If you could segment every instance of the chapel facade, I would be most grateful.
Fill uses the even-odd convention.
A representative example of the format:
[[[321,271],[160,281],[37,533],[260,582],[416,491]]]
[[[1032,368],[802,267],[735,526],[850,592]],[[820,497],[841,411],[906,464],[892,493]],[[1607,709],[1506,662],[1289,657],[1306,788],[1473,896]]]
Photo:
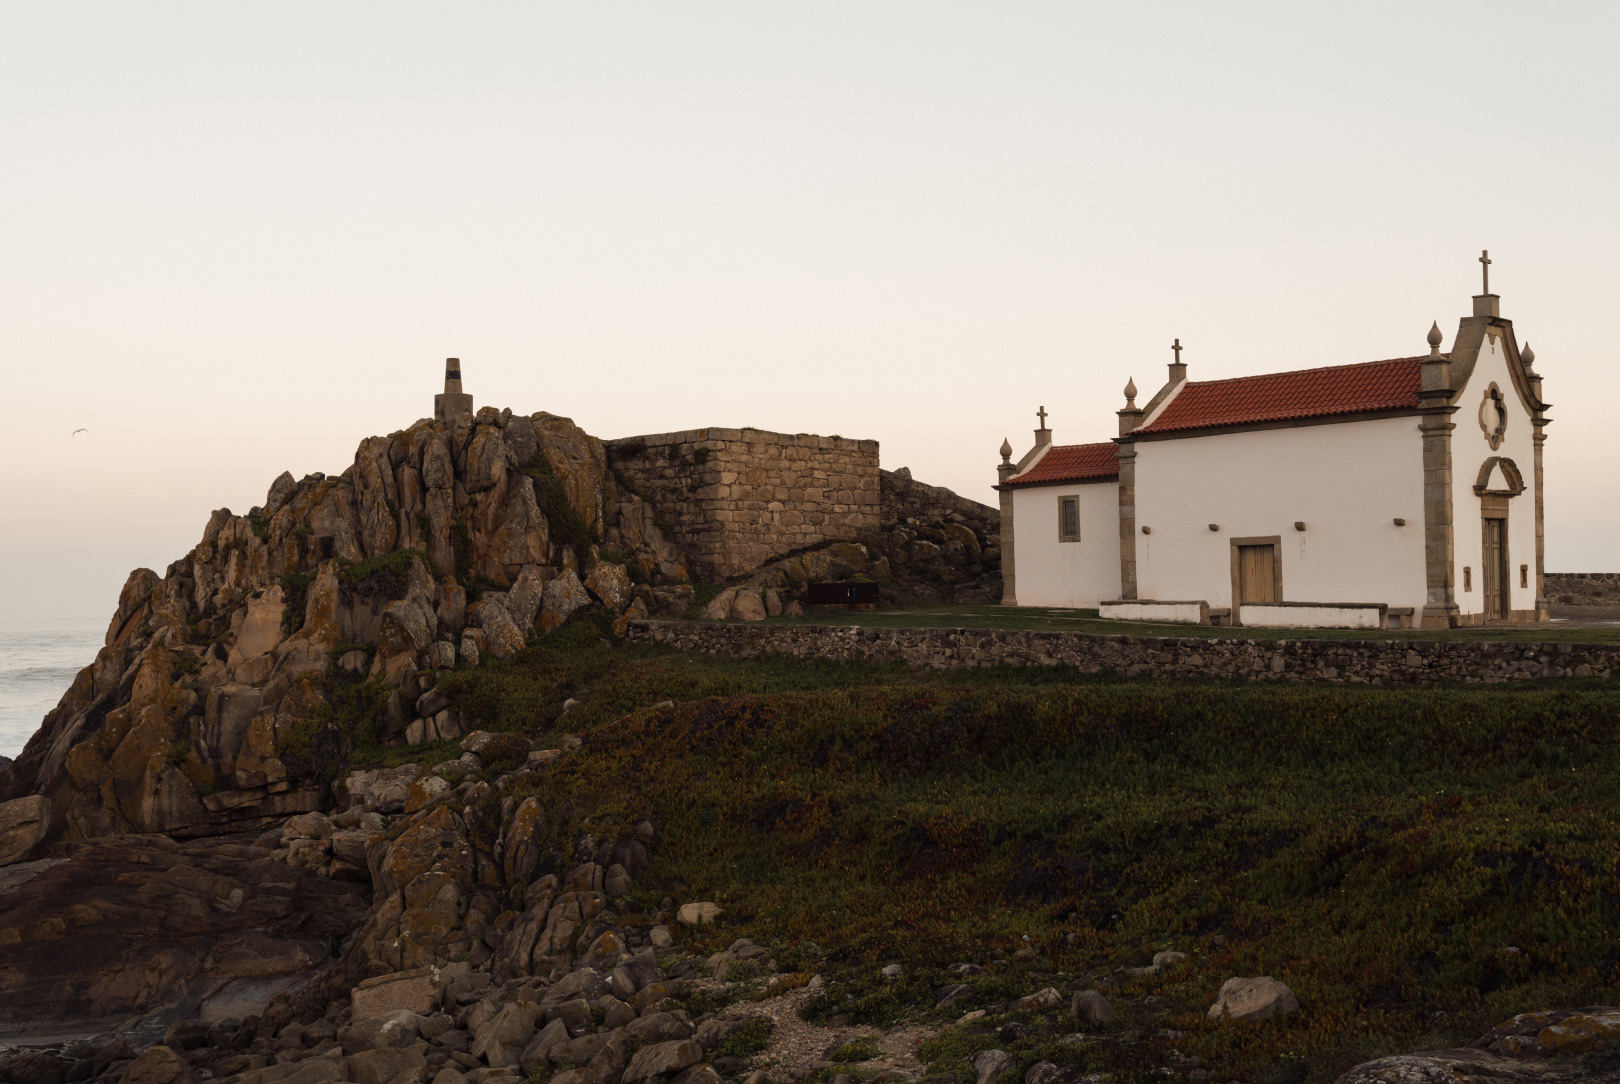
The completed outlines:
[[[1209,381],[1189,381],[1178,339],[1166,383],[1140,407],[1134,382],[1127,384],[1117,437],[1103,443],[1056,445],[1042,409],[1032,448],[1016,461],[1004,440],[998,478],[1002,524],[1004,605],[1098,608],[1105,617],[1215,624],[1310,627],[1435,628],[1548,620],[1543,567],[1543,449],[1548,418],[1532,350],[1520,346],[1488,283],[1488,255],[1482,255],[1486,285],[1445,353],[1438,324],[1430,329],[1428,355]]]

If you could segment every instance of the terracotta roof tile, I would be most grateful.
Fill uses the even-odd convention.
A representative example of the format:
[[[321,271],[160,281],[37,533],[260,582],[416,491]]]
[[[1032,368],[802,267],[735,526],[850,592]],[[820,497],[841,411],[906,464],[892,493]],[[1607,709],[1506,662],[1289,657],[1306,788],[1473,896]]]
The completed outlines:
[[[1007,481],[1009,485],[1100,480],[1118,477],[1118,466],[1115,443],[1105,442],[1096,444],[1053,446],[1033,467]]]
[[[1416,357],[1210,381],[1189,382],[1152,423],[1139,429],[1136,433],[1154,433],[1418,407],[1422,357]]]

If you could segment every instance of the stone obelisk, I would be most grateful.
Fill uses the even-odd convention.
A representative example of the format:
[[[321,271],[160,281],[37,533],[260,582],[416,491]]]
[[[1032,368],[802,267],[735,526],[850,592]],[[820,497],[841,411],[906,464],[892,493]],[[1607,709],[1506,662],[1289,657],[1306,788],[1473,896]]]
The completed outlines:
[[[473,414],[473,397],[463,392],[459,358],[447,358],[445,364],[445,380],[443,393],[434,397],[434,419],[440,421],[454,421],[458,419],[470,419]]]

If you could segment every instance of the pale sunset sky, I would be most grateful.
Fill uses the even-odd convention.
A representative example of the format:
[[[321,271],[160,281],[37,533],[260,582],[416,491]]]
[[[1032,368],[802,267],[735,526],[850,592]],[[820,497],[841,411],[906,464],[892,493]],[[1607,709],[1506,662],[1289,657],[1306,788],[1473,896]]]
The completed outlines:
[[[1043,404],[1060,443],[1108,439],[1128,376],[1151,395],[1179,336],[1193,380],[1422,354],[1431,320],[1451,338],[1479,288],[1479,250],[1488,247],[1503,313],[1534,346],[1553,420],[1546,452],[1548,570],[1620,572],[1620,483],[1611,446],[1620,394],[1613,314],[1620,283],[1619,6],[1613,4],[904,2],[728,3],[12,2],[0,6],[0,279],[0,628],[102,626],[131,567],[163,569],[197,542],[211,509],[255,506],[279,471],[341,473],[361,439],[430,415],[446,356],[458,356],[476,403],[567,415],[601,438],[720,424],[878,439],[884,464],[989,503],[1002,437],[1024,450]]]

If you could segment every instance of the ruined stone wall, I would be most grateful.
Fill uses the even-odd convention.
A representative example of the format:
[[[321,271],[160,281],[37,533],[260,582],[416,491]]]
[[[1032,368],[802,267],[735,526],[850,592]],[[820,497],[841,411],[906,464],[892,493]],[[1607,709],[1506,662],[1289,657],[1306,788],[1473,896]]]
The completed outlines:
[[[875,441],[742,429],[707,428],[681,432],[625,438],[606,443],[610,465],[619,476],[646,495],[660,520],[686,552],[692,571],[702,579],[723,580],[744,575],[787,553],[836,541],[852,540],[880,526],[879,444]]]
[[[1620,573],[1549,573],[1544,576],[1545,596],[1552,605],[1567,605],[1613,607],[1620,608]]]
[[[1305,639],[1273,640],[1150,637],[1041,631],[786,625],[751,625],[649,620],[629,623],[630,639],[665,644],[684,650],[746,658],[774,655],[842,661],[897,662],[940,669],[992,666],[1070,665],[1084,672],[1106,672],[1154,678],[1234,678],[1259,681],[1298,681],[1365,684],[1492,683],[1523,680],[1620,676],[1620,644]]]

